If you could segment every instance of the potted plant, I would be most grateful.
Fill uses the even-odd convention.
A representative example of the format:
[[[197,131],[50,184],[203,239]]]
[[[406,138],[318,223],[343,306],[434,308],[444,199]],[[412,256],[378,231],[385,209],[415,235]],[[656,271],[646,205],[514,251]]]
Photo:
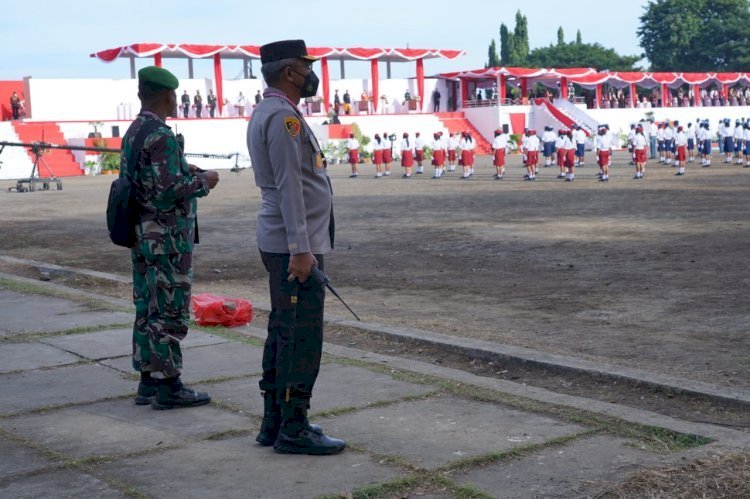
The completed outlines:
[[[100,156],[101,174],[118,174],[120,165],[120,156],[118,153],[110,152],[102,152]]]
[[[98,172],[98,166],[99,166],[97,162],[92,160],[90,160],[85,162],[84,167],[84,171],[85,175],[96,175]]]

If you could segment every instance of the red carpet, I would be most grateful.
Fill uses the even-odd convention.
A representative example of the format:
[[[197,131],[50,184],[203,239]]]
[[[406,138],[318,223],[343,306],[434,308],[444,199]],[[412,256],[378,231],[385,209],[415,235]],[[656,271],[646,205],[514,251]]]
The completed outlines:
[[[471,123],[465,116],[463,112],[441,112],[435,114],[451,133],[460,133],[464,131],[470,131],[473,139],[477,142],[476,154],[481,155],[486,155],[491,154],[491,145]]]
[[[57,145],[68,145],[66,140],[57,124],[52,122],[13,122],[13,126],[21,142],[27,143],[42,141]],[[52,149],[41,157],[49,168],[49,171],[40,160],[38,177],[48,177],[53,175],[57,177],[66,177],[83,175],[83,171],[75,160],[71,152],[66,150]],[[33,162],[35,158],[33,153],[27,150],[29,156]]]

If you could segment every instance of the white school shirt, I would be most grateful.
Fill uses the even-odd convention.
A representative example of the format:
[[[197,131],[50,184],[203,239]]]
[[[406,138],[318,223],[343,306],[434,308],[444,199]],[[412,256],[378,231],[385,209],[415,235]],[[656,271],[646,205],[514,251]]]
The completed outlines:
[[[462,150],[469,150],[470,148],[470,146],[468,140],[464,138],[463,138],[461,139],[460,139],[458,147]]]
[[[446,150],[450,149],[449,148],[449,139],[446,137],[441,137],[439,140],[441,149]]]
[[[544,132],[542,137],[542,141],[546,143],[549,142],[554,142],[555,140],[555,136],[554,132],[548,130]]]
[[[643,130],[643,132],[642,132],[646,140],[649,141],[650,135],[650,127],[645,125],[646,124],[642,124],[640,125]]]
[[[628,142],[632,144],[635,138],[636,133],[634,129],[630,129],[629,133],[628,134]]]
[[[658,130],[657,128],[656,137],[657,141],[662,142],[665,140],[665,135],[664,130],[663,128],[659,128]]]
[[[494,151],[495,150],[503,150],[507,148],[508,144],[507,138],[505,135],[501,134],[494,138],[492,146]]]
[[[597,135],[596,137],[597,149],[604,150],[610,150],[612,147],[612,137],[608,134],[603,135]]]
[[[534,135],[530,136],[529,136],[526,142],[526,149],[529,151],[538,151],[540,148],[541,142],[538,136]]]
[[[381,150],[385,148],[384,143],[384,142],[381,138],[381,142],[379,145],[377,139],[373,139],[372,143],[372,147],[373,151]]]
[[[437,150],[442,149],[442,147],[440,139],[434,139],[431,143],[430,147],[431,147],[433,151]]]
[[[419,151],[419,150],[423,150],[424,146],[424,140],[420,137],[416,137],[414,141],[414,148]]]
[[[734,133],[733,127],[729,126],[725,126],[722,128],[720,128],[722,137],[733,137]]]
[[[696,136],[696,132],[694,128],[692,127],[688,127],[686,133],[688,139],[693,139],[695,142]]]
[[[451,150],[455,150],[459,145],[460,140],[457,136],[453,136],[448,138],[448,149]]]
[[[556,138],[555,143],[555,148],[558,149],[563,149],[564,142],[565,136],[561,136],[559,134]]]
[[[750,129],[744,129],[743,138],[743,140],[748,141],[750,141]]]
[[[404,138],[401,143],[400,148],[401,151],[407,151],[412,149],[411,143],[408,139]]]
[[[348,146],[349,150],[354,150],[358,149],[360,144],[356,138],[352,138],[348,139]]]
[[[706,131],[703,127],[699,127],[697,131],[696,132],[696,139],[701,142],[705,140],[706,136]]]
[[[667,127],[664,131],[664,140],[667,141],[671,141],[674,137],[674,131],[671,127]]]
[[[577,144],[584,144],[586,139],[586,135],[584,131],[582,130],[576,130],[573,135],[573,140],[577,146]]]
[[[675,144],[678,146],[683,146],[687,145],[688,139],[687,135],[683,130],[682,132],[678,132],[675,137]]]
[[[644,135],[642,134],[636,134],[636,136],[634,142],[634,149],[637,150],[645,150],[647,142]]]
[[[571,138],[566,135],[565,137],[564,135],[562,149],[567,150],[573,149],[574,147],[573,143],[571,139]]]
[[[735,128],[734,134],[734,138],[737,140],[741,140],[743,139],[744,131],[742,127],[743,126],[739,126]]]

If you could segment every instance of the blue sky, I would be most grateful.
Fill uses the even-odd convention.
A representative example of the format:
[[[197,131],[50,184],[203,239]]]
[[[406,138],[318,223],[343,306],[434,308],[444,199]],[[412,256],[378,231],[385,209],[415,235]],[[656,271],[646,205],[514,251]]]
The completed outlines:
[[[15,80],[27,76],[42,78],[129,78],[129,65],[125,59],[106,64],[89,57],[90,53],[109,48],[141,42],[233,44],[257,45],[285,38],[304,38],[309,46],[427,48],[463,49],[468,55],[453,61],[430,60],[425,63],[426,74],[483,67],[487,57],[487,48],[492,38],[499,39],[499,25],[504,22],[512,30],[518,8],[528,17],[531,48],[556,42],[557,27],[562,25],[567,40],[572,40],[580,28],[584,42],[597,42],[624,55],[641,54],[636,31],[647,0],[631,0],[614,3],[586,0],[567,2],[540,0],[534,2],[511,0],[476,0],[469,2],[378,0],[374,2],[348,2],[332,0],[287,0],[283,2],[218,0],[145,1],[5,0],[0,19],[0,80]],[[347,63],[347,77],[368,77],[368,63]],[[213,77],[210,60],[195,62],[195,77]],[[187,62],[166,60],[164,65],[181,77],[187,77]],[[227,61],[224,66],[224,77],[230,80],[241,73],[240,61]],[[393,65],[393,77],[414,76],[413,64]],[[152,59],[138,60],[138,68],[150,64]]]

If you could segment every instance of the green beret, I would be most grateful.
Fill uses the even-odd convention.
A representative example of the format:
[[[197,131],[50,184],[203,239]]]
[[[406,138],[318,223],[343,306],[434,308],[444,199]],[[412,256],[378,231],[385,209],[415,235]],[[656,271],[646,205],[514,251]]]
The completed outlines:
[[[178,88],[179,82],[177,78],[168,70],[154,66],[149,66],[139,70],[138,75],[139,82],[144,82],[163,87],[167,89],[174,90]]]

